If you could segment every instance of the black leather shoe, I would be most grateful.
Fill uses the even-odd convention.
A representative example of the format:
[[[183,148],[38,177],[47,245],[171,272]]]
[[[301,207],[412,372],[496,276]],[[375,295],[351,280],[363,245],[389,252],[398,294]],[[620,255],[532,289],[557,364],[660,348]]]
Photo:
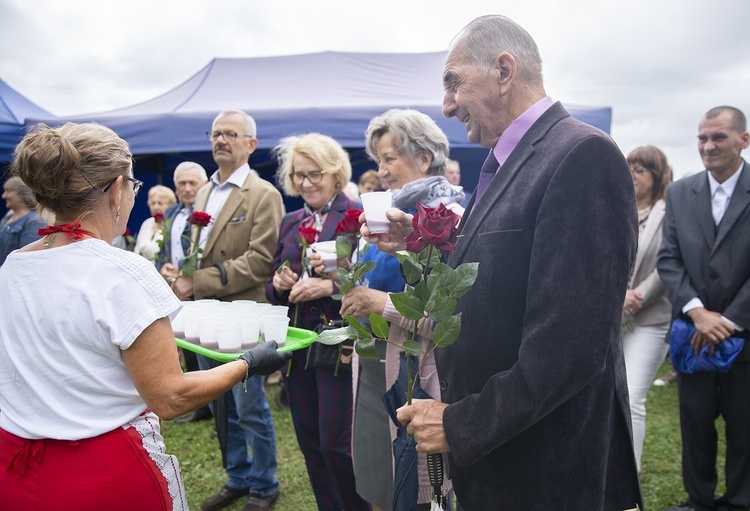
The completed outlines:
[[[248,495],[249,488],[235,489],[229,487],[225,485],[218,493],[205,501],[200,506],[201,511],[217,511],[225,508],[232,504],[235,501]]]
[[[246,505],[242,509],[242,511],[269,511],[272,505],[275,503],[279,496],[279,492],[265,497],[259,494],[250,492]]]
[[[208,407],[201,407],[196,410],[189,413],[174,420],[174,424],[178,424],[194,422],[211,419],[212,415]]]

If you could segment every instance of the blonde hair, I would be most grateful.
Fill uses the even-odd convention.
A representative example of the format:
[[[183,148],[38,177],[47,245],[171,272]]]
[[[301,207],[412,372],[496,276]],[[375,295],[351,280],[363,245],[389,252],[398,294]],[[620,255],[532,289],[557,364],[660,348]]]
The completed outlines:
[[[294,156],[300,155],[310,158],[325,172],[335,175],[338,183],[337,191],[342,191],[351,178],[352,172],[351,165],[348,154],[339,143],[330,137],[319,133],[310,133],[300,136],[292,136],[284,138],[274,150],[275,155],[279,162],[279,167],[276,174],[276,180],[287,196],[300,196],[300,191],[292,179]]]
[[[164,198],[168,206],[176,204],[177,200],[174,191],[167,187],[162,185],[155,185],[149,189],[148,194],[148,203],[151,203],[152,198],[159,197]]]
[[[65,217],[79,218],[94,209],[103,196],[102,190],[118,177],[130,174],[132,169],[132,156],[128,144],[107,127],[94,123],[67,123],[55,129],[42,123],[32,126],[14,151],[14,157],[11,167],[12,174],[20,177],[32,191],[42,213]]]

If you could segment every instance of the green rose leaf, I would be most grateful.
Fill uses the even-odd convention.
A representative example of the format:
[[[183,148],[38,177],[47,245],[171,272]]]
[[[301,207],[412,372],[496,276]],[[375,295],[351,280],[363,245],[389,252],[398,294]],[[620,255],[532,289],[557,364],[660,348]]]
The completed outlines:
[[[414,294],[407,292],[403,292],[399,293],[390,293],[390,297],[396,310],[404,317],[411,320],[418,320],[424,318],[424,307],[422,301]]]
[[[376,351],[375,344],[376,340],[371,337],[369,338],[363,338],[356,341],[355,345],[355,349],[360,357],[371,359],[378,359],[377,349]]]
[[[417,342],[412,340],[408,340],[403,343],[402,347],[404,351],[413,356],[417,357],[422,355],[423,351],[421,345]]]
[[[359,280],[366,274],[371,271],[376,267],[376,263],[373,261],[367,261],[357,268],[352,277],[352,281],[355,282]]]
[[[414,261],[414,259],[410,258],[406,258],[401,264],[405,276],[408,283],[412,284],[417,282],[421,279],[422,273],[424,269],[423,266]]]
[[[451,295],[457,298],[463,296],[469,291],[476,280],[477,279],[479,262],[475,262],[473,263],[463,263],[456,268],[455,273],[457,275],[457,279],[452,288]]]
[[[351,338],[352,333],[349,327],[336,328],[338,329],[325,330],[320,333],[315,341],[325,345],[337,345]],[[356,330],[355,335],[356,337]]]
[[[338,236],[336,239],[336,253],[338,259],[344,258],[348,258],[351,254],[352,249],[351,245],[347,236]]]
[[[430,318],[436,323],[438,323],[449,320],[453,314],[457,303],[454,298],[446,296],[438,296],[435,300],[433,309],[430,313]]]
[[[442,348],[449,346],[457,339],[461,328],[461,314],[459,313],[450,317],[446,320],[437,323],[433,331],[433,342],[437,347]]]
[[[376,313],[371,313],[369,316],[370,323],[373,333],[377,338],[384,339],[388,339],[389,335],[389,327],[388,322],[384,320],[382,316]]]
[[[354,334],[355,334],[353,338],[359,337],[368,338],[372,337],[372,336],[368,329],[364,326],[355,318],[351,316],[346,316],[346,320],[349,324],[350,327],[354,329]]]

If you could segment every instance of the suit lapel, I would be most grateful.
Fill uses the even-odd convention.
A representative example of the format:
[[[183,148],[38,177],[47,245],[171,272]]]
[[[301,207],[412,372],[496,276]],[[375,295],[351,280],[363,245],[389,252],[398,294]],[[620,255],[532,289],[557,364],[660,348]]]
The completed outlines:
[[[704,175],[700,176],[693,185],[692,189],[694,194],[692,198],[693,207],[691,209],[701,232],[709,248],[713,247],[716,236],[715,231],[715,226],[711,206],[710,192],[707,175],[704,170]]]
[[[461,231],[456,247],[456,251],[450,256],[449,263],[455,267],[461,263],[467,250],[485,219],[513,181],[526,163],[535,153],[534,145],[538,143],[556,123],[569,115],[559,103],[555,103],[537,120],[522,138],[489,184],[479,203],[472,198],[470,211],[466,220],[461,222]]]
[[[206,241],[206,245],[204,249],[205,254],[210,253],[219,237],[223,232],[226,226],[232,218],[236,210],[243,203],[245,191],[249,189],[253,176],[252,171],[247,177],[241,188],[233,187],[229,195],[218,214],[214,220],[212,228]]]
[[[726,211],[719,225],[719,230],[713,248],[715,250],[727,235],[739,218],[740,216],[750,203],[750,169],[746,161],[741,170],[741,174],[738,181]]]
[[[660,200],[655,203],[651,212],[646,222],[642,238],[639,243],[639,248],[644,246],[644,250],[638,249],[633,272],[633,277],[637,274],[640,266],[646,253],[645,247],[649,247],[654,240],[655,236],[661,228],[661,221],[664,215],[665,209],[665,203]]]

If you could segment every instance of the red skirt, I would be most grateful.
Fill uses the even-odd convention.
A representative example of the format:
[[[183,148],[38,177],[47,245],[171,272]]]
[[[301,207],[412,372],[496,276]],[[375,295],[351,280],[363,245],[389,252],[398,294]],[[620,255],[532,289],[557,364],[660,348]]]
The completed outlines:
[[[0,508],[15,511],[51,509],[62,511],[78,511],[86,509],[161,511],[188,509],[179,464],[174,456],[166,454],[160,431],[159,419],[150,411],[145,413],[122,427],[96,437],[74,441],[46,439],[32,440],[21,438],[0,429]]]

